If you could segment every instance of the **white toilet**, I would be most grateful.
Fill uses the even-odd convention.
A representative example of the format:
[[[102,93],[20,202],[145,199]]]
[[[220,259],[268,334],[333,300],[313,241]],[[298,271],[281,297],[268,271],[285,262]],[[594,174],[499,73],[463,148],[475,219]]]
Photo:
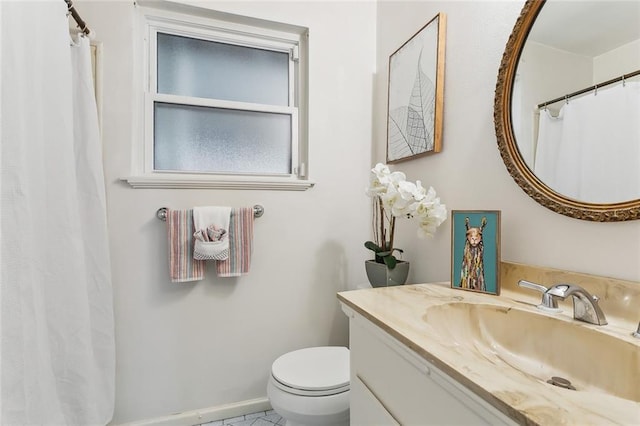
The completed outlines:
[[[350,385],[349,350],[345,347],[312,347],[287,353],[274,360],[267,388],[267,394],[273,409],[286,420],[286,426],[310,426],[349,425],[349,393]]]

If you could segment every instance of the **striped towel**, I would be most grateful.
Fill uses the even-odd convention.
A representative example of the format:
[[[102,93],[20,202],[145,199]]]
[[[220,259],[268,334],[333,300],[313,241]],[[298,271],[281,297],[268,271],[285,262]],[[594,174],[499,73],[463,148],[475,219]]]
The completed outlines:
[[[231,212],[229,224],[229,255],[228,259],[216,262],[216,269],[218,277],[234,277],[244,275],[249,272],[253,243],[254,207],[244,207],[242,208],[233,208]]]
[[[167,213],[167,226],[169,249],[169,259],[170,277],[172,282],[184,282],[202,280],[204,276],[205,262],[200,260],[194,260],[193,255],[194,240],[193,235],[194,231],[193,214],[193,210],[169,210]]]

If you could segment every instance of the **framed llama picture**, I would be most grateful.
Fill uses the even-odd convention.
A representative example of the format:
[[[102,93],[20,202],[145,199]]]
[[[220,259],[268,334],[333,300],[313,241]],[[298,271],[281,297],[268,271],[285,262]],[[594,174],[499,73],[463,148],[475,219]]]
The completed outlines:
[[[443,100],[445,55],[446,14],[439,13],[390,56],[389,63],[387,134],[387,163],[399,162],[419,156],[440,152],[442,143]]]
[[[485,211],[452,210],[452,222],[451,287],[472,291],[499,295],[500,291],[500,211],[493,210]]]

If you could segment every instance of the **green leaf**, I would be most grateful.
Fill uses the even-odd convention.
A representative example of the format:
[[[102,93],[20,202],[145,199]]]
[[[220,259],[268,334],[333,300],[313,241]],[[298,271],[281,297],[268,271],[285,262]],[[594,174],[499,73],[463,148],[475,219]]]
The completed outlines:
[[[384,257],[384,261],[388,269],[392,270],[393,269],[394,269],[397,263],[397,259],[392,255],[391,255]]]
[[[382,248],[380,247],[372,241],[366,241],[364,244],[365,247],[370,250],[374,251],[376,254],[382,251]]]

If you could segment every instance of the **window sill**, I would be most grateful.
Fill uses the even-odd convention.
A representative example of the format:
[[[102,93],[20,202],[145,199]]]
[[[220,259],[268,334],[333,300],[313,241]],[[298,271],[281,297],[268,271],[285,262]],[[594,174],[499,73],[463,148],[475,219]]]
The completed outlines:
[[[298,180],[290,178],[238,176],[238,177],[187,176],[145,175],[124,177],[120,179],[125,181],[135,189],[222,189],[245,190],[272,190],[295,191],[304,191],[314,186],[316,183],[308,180]]]

